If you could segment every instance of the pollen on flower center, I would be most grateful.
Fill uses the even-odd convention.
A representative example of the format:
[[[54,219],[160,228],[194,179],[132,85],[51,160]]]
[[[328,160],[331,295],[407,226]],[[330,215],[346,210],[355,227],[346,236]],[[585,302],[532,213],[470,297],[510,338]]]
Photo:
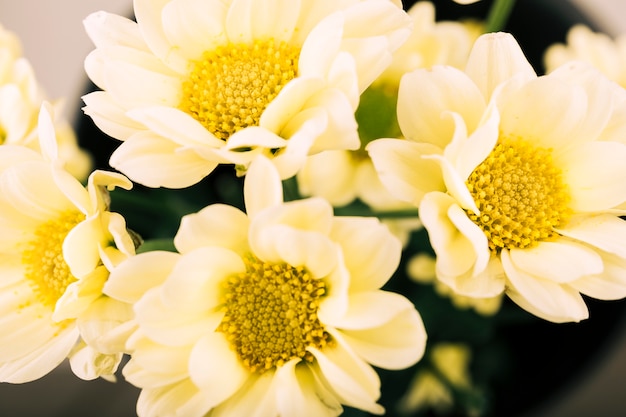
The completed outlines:
[[[242,362],[251,372],[262,373],[295,358],[312,361],[312,356],[306,349],[310,347],[322,348],[330,342],[330,337],[319,320],[317,312],[326,288],[324,281],[313,277],[303,267],[294,267],[284,263],[277,264],[265,263],[253,257],[246,260],[247,269],[245,273],[230,277],[224,284],[223,302],[225,309],[225,315],[217,330],[224,333]]]
[[[79,223],[85,219],[84,214],[76,211],[67,211],[56,219],[47,221],[39,226],[35,231],[34,238],[28,243],[22,253],[22,262],[25,267],[25,276],[30,283],[40,300],[44,304],[54,306],[57,301],[64,293],[68,285],[77,280],[71,273],[63,255],[62,245],[68,233]]]
[[[560,169],[553,164],[551,150],[534,146],[521,138],[509,137],[502,137],[491,153],[473,172],[466,182],[481,215],[468,212],[469,218],[483,230],[488,239],[490,249],[495,252],[505,248],[529,248],[555,235],[554,229],[568,220],[571,212],[568,206],[570,198],[567,188],[563,182]]]
[[[217,137],[224,140],[236,132],[246,127],[258,125],[261,115],[270,102],[274,99],[285,85],[297,75],[297,68],[300,49],[285,43],[272,40],[263,41],[257,40],[252,45],[242,44],[228,44],[204,53],[201,59],[193,63],[189,77],[183,84],[183,98],[179,108],[191,115]]]

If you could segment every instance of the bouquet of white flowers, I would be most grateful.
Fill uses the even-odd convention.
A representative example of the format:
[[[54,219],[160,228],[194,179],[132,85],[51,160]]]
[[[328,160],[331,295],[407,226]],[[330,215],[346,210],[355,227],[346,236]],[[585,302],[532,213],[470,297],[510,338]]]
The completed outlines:
[[[85,71],[94,88],[82,97],[85,117],[76,135],[60,116],[60,105],[44,96],[14,34],[0,30],[0,224],[3,229],[0,251],[0,382],[17,384],[41,379],[67,360],[73,373],[83,380],[122,378],[139,390],[135,413],[141,417],[440,415],[487,416],[518,411],[525,401],[501,398],[527,362],[517,345],[531,337],[549,339],[561,323],[585,321],[594,302],[626,298],[626,130],[626,43],[577,24],[560,44],[545,38],[530,59],[524,43],[505,25],[514,9],[514,0],[464,1],[446,7],[451,17],[439,18],[439,3],[392,0],[133,0],[133,19],[102,11],[85,17],[84,26],[95,47],[85,60]]]

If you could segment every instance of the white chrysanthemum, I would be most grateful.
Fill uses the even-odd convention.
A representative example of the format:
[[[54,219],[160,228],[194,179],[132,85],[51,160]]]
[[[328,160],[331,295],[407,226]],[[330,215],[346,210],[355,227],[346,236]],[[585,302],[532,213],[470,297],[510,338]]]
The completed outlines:
[[[547,73],[569,61],[578,60],[588,62],[597,68],[609,78],[626,88],[626,33],[613,39],[604,33],[593,32],[588,26],[579,24],[572,27],[568,32],[565,44],[554,44],[547,49],[544,55],[544,62]]]
[[[101,291],[109,270],[124,257],[135,252],[133,243],[126,231],[124,220],[119,214],[108,212],[106,188],[116,186],[130,188],[131,182],[119,174],[96,171],[89,176],[88,185],[84,187],[70,174],[58,167],[59,163],[52,120],[47,107],[42,107],[39,125],[43,155],[23,146],[7,145],[0,147],[0,222],[2,229],[0,244],[0,347],[0,381],[18,383],[30,381],[41,377],[53,369],[72,353],[81,336],[87,343],[98,338],[94,326],[102,329],[115,323],[105,318],[97,321],[84,320],[93,305],[112,314],[119,308],[116,301],[106,302]],[[78,376],[94,378],[102,371],[96,363],[92,373]],[[97,358],[100,363],[106,355]],[[116,362],[122,358],[118,353]]]
[[[39,152],[39,142],[37,138],[37,122],[39,111],[45,96],[30,64],[21,54],[21,45],[18,38],[11,32],[0,26],[0,144],[11,144],[27,146]],[[66,120],[59,118],[54,121],[57,136],[59,159],[65,162],[65,169],[76,177],[82,180],[86,179],[91,169],[91,159],[84,151],[79,148],[74,132]],[[61,113],[61,103],[57,103],[55,111],[57,115]]]
[[[377,413],[384,412],[378,401],[380,380],[371,365],[397,370],[409,366],[422,357],[426,336],[422,321],[413,304],[401,295],[380,290],[400,261],[401,244],[374,218],[334,217],[330,204],[319,198],[282,203],[282,190],[278,173],[267,158],[261,157],[250,165],[244,187],[247,215],[232,206],[216,204],[183,218],[174,242],[179,253],[148,252],[129,258],[115,269],[105,287],[106,293],[125,302],[133,303],[138,330],[129,338],[128,346],[132,357],[123,372],[128,381],[142,388],[138,404],[139,416],[226,416],[334,416],[340,414],[343,404]]]
[[[625,212],[619,209],[626,199],[626,147],[623,133],[626,128],[626,103],[624,91],[590,66],[579,62],[565,65],[545,76],[537,77],[511,34],[484,34],[475,44],[465,72],[449,67],[441,67],[409,73],[402,79],[398,105],[400,127],[408,140],[383,139],[372,142],[368,149],[382,181],[394,195],[419,206],[420,217],[429,234],[437,259],[437,277],[459,294],[477,297],[491,297],[505,291],[515,302],[536,315],[555,322],[581,320],[589,315],[581,293],[601,300],[626,297],[626,240],[620,238],[626,233],[626,224],[617,216]]]
[[[181,188],[196,183],[211,172],[218,163],[233,163],[242,174],[257,154],[272,158],[283,179],[296,175],[307,155],[328,149],[357,149],[359,145],[354,114],[361,93],[389,64],[392,53],[410,33],[410,20],[397,0],[356,0],[345,2],[329,0],[179,0],[169,1],[135,0],[134,7],[137,23],[102,11],[92,15],[84,22],[96,48],[84,62],[88,75],[101,90],[84,96],[85,111],[105,133],[124,141],[110,158],[110,164],[138,182],[153,187]]]

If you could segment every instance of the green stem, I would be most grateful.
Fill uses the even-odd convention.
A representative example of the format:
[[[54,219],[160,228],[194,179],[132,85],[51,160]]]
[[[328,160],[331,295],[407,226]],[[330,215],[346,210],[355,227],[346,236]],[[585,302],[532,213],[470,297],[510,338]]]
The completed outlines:
[[[486,20],[485,33],[501,31],[504,27],[511,13],[515,3],[515,0],[494,0]]]

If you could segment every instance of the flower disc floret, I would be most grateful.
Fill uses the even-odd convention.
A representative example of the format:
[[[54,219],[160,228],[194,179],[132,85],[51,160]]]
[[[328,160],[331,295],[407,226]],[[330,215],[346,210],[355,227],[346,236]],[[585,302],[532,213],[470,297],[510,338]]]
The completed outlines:
[[[26,246],[22,254],[22,262],[25,266],[25,277],[30,283],[41,302],[46,305],[54,306],[57,301],[64,293],[69,284],[76,281],[65,260],[62,249],[63,243],[68,233],[79,223],[85,219],[85,215],[80,212],[70,210],[63,213],[56,219],[50,220],[42,224],[35,230],[34,237]]]
[[[321,349],[329,343],[329,335],[317,317],[317,312],[326,290],[325,281],[313,277],[304,267],[294,267],[285,263],[271,263],[263,262],[254,257],[245,258],[246,272],[230,277],[224,284],[223,303],[225,314],[218,330],[226,334],[228,340],[244,365],[252,372],[261,373],[282,365],[291,359],[298,358],[313,361],[313,356],[307,350],[308,346]]]
[[[218,47],[214,50],[205,52],[200,60],[193,62],[189,78],[183,83],[183,98],[180,108],[192,116],[218,138],[225,140],[238,131],[247,127],[257,125],[264,110],[288,82],[296,77],[297,73],[300,49],[292,46],[285,42],[278,42],[271,40],[256,40],[252,45],[232,43]]]
[[[521,138],[511,137],[499,138],[498,143],[490,154],[472,173],[467,181],[467,186],[475,201],[480,215],[468,211],[469,218],[484,231],[492,251],[515,248],[530,248],[536,246],[540,241],[549,239],[555,235],[554,228],[561,226],[566,222],[570,214],[568,206],[570,198],[559,168],[555,166],[552,160],[551,150],[535,146]]]

